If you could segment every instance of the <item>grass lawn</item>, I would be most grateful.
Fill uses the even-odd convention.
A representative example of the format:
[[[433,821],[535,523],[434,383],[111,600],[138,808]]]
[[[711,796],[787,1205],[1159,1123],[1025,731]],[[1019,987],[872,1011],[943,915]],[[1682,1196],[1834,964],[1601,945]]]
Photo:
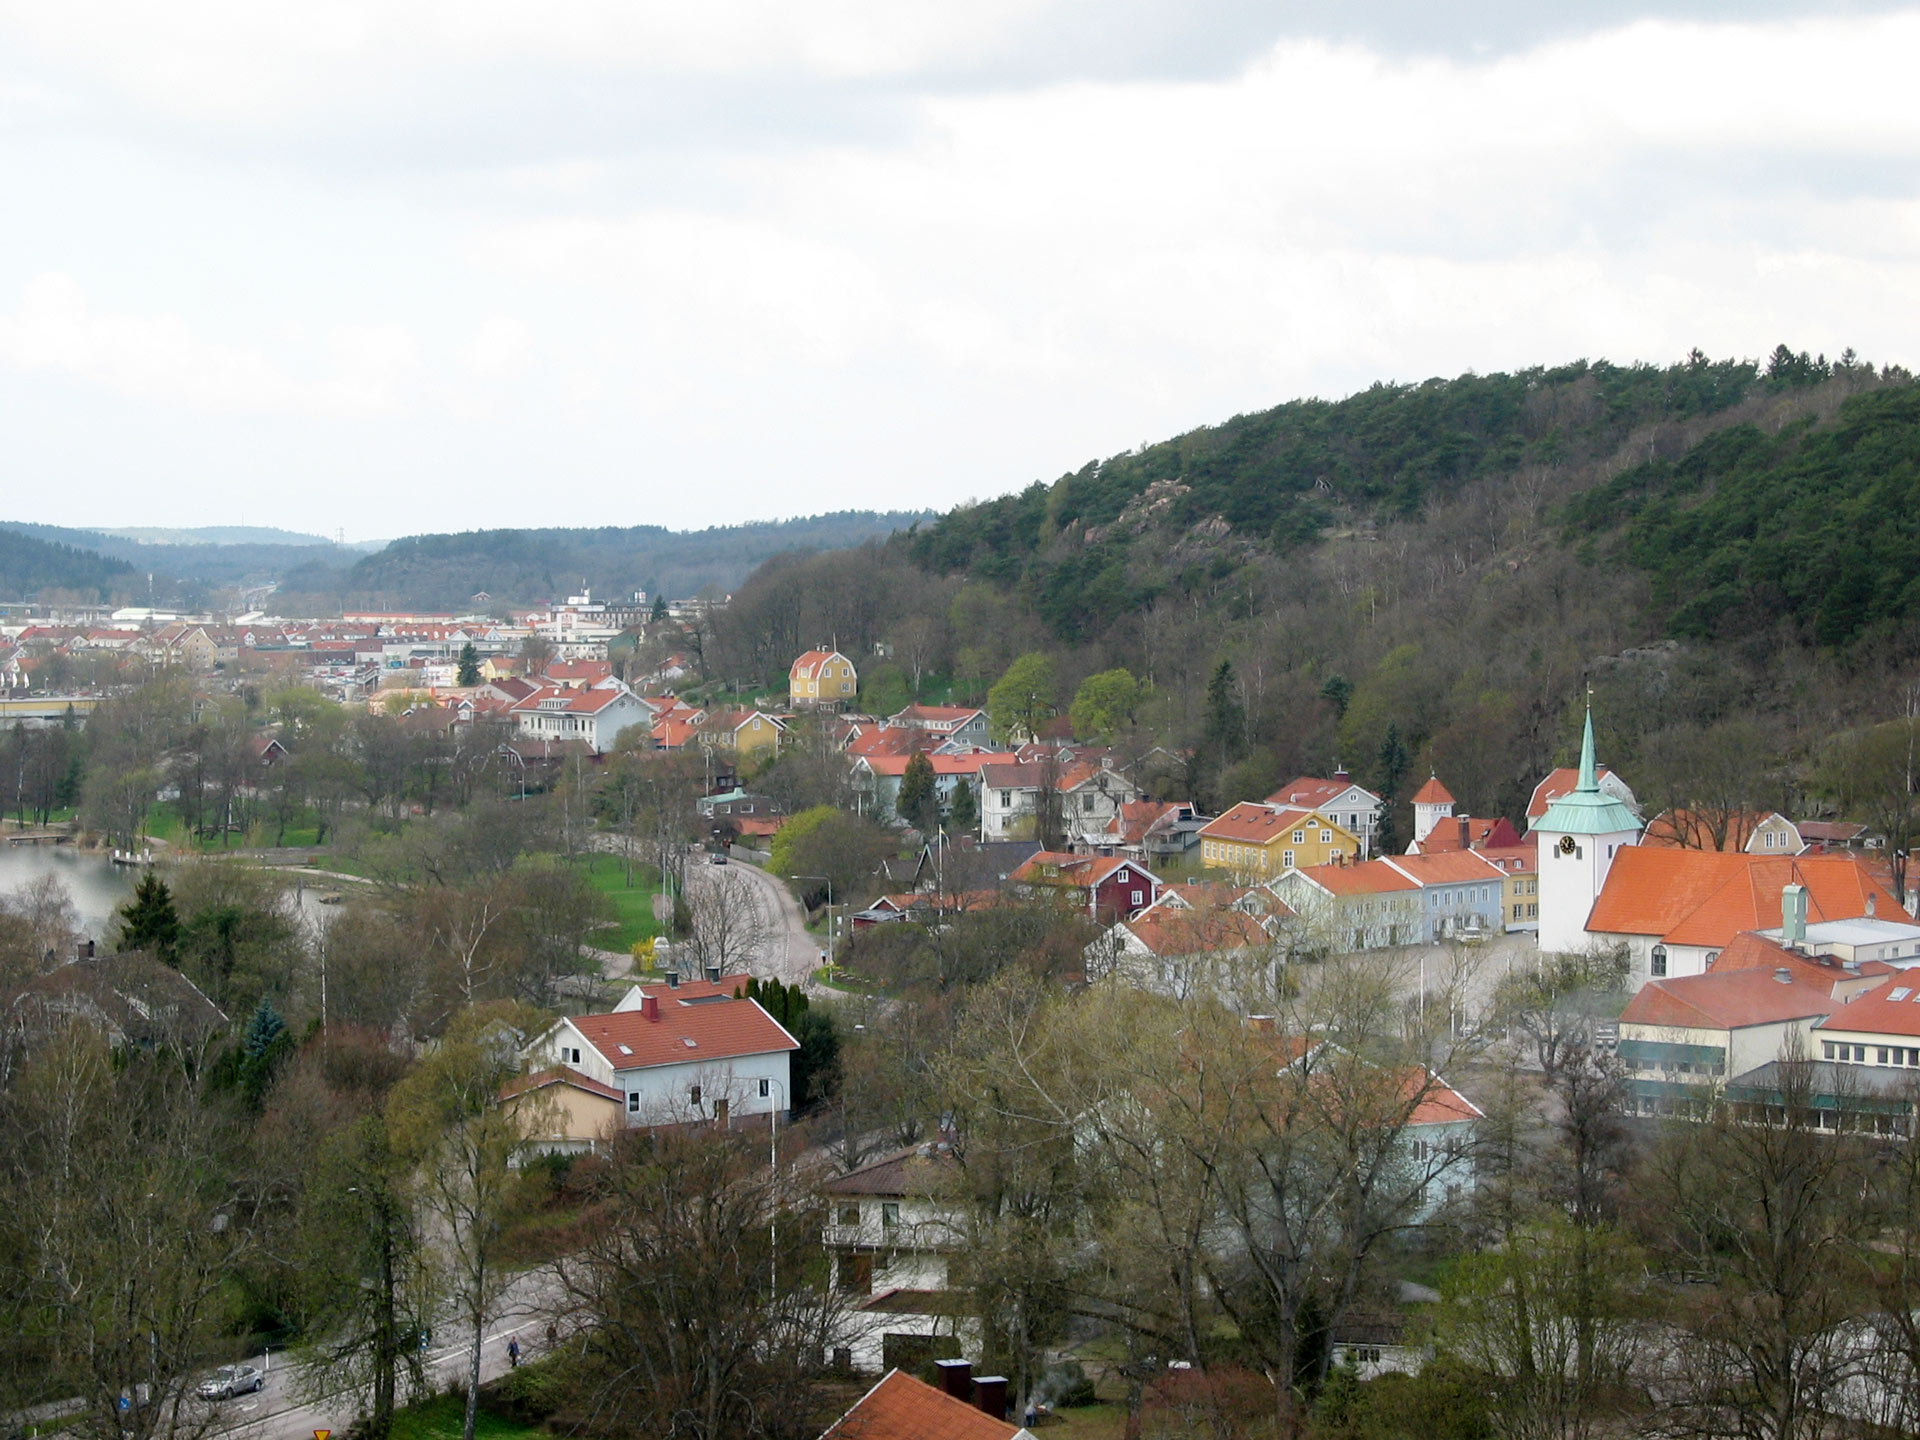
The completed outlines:
[[[459,1440],[464,1431],[464,1400],[451,1395],[445,1395],[395,1412],[391,1440]],[[476,1416],[476,1440],[530,1440],[534,1437],[549,1440],[541,1430],[488,1410],[483,1402]]]
[[[594,854],[580,862],[593,887],[612,900],[618,928],[599,932],[594,938],[594,945],[605,950],[627,951],[638,941],[655,937],[663,932],[663,927],[653,916],[653,900],[660,890],[659,874],[652,866],[634,865],[634,887],[627,888],[625,864],[618,856]]]

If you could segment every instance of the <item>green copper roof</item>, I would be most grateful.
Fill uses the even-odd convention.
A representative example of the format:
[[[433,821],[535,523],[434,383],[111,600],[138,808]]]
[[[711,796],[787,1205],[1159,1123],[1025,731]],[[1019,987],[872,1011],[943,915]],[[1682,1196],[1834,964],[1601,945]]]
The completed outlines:
[[[1552,802],[1536,826],[1536,830],[1556,833],[1597,835],[1640,831],[1640,821],[1623,802],[1599,788],[1590,704],[1585,719],[1578,783],[1575,790]]]

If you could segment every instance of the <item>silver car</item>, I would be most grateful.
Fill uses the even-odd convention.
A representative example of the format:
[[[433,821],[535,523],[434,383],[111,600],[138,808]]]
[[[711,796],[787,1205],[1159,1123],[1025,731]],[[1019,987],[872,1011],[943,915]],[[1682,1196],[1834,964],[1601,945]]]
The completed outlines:
[[[235,1364],[221,1367],[197,1387],[199,1398],[207,1400],[227,1400],[241,1394],[259,1391],[264,1387],[265,1375],[259,1368],[245,1364]]]

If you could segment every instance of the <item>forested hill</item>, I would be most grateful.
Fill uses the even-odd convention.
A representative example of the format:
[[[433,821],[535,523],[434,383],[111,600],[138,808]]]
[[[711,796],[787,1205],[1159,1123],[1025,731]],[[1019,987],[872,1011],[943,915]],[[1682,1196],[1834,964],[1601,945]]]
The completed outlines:
[[[862,703],[879,713],[915,694],[977,701],[1023,656],[1022,683],[1076,727],[1192,757],[1178,786],[1211,807],[1266,794],[1289,776],[1347,763],[1363,781],[1407,795],[1433,769],[1472,814],[1523,817],[1528,790],[1545,767],[1572,759],[1582,698],[1593,687],[1604,759],[1631,772],[1647,801],[1702,804],[1688,777],[1731,776],[1720,792],[1762,807],[1820,812],[1830,801],[1807,791],[1823,746],[1865,722],[1902,715],[1898,691],[1920,648],[1920,389],[1907,371],[1780,350],[1761,363],[1692,357],[1668,367],[1590,363],[1373,388],[1342,401],[1301,400],[1203,429],[941,517],[861,559],[855,587],[844,555],[764,567],[717,622],[708,661],[719,676],[776,684],[796,647],[833,635],[848,653],[866,653]]]
[[[484,590],[496,604],[536,603],[587,585],[600,595],[620,595],[639,589],[672,597],[689,596],[708,586],[729,590],[763,562],[779,553],[839,549],[885,536],[927,518],[928,513],[853,511],[676,533],[658,526],[489,530],[415,536],[400,540],[342,570],[313,566],[288,574],[275,604],[290,611],[304,607],[322,613],[342,606],[429,609],[466,609],[473,595]]]
[[[132,566],[93,552],[0,529],[0,600],[25,600],[45,591],[60,590],[97,603],[107,600],[116,585],[125,586],[133,580]]]

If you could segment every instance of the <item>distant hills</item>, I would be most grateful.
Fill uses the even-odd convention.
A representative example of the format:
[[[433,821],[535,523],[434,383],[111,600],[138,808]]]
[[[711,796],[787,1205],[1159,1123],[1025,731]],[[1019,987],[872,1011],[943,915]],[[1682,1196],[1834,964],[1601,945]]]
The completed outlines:
[[[584,584],[600,595],[628,594],[637,589],[673,597],[690,596],[709,587],[730,591],[761,563],[779,554],[842,549],[883,538],[932,517],[930,512],[845,512],[676,533],[658,526],[490,530],[416,536],[398,540],[342,569],[320,563],[290,570],[273,602],[276,609],[323,611],[345,608],[461,609],[478,593],[487,593],[495,605],[531,603],[578,590]]]
[[[223,590],[276,584],[271,608],[290,614],[325,614],[344,608],[464,609],[483,591],[495,605],[535,604],[586,586],[605,596],[642,589],[678,598],[710,587],[730,590],[764,561],[780,554],[856,547],[931,518],[931,512],[852,511],[678,533],[659,526],[491,530],[415,536],[371,548],[268,527],[113,527],[87,530],[0,520],[0,598],[30,598],[41,590],[58,589],[106,598],[207,608]]]
[[[94,602],[106,601],[115,587],[132,582],[134,572],[129,564],[93,552],[0,528],[0,600],[22,600],[55,588]]]

